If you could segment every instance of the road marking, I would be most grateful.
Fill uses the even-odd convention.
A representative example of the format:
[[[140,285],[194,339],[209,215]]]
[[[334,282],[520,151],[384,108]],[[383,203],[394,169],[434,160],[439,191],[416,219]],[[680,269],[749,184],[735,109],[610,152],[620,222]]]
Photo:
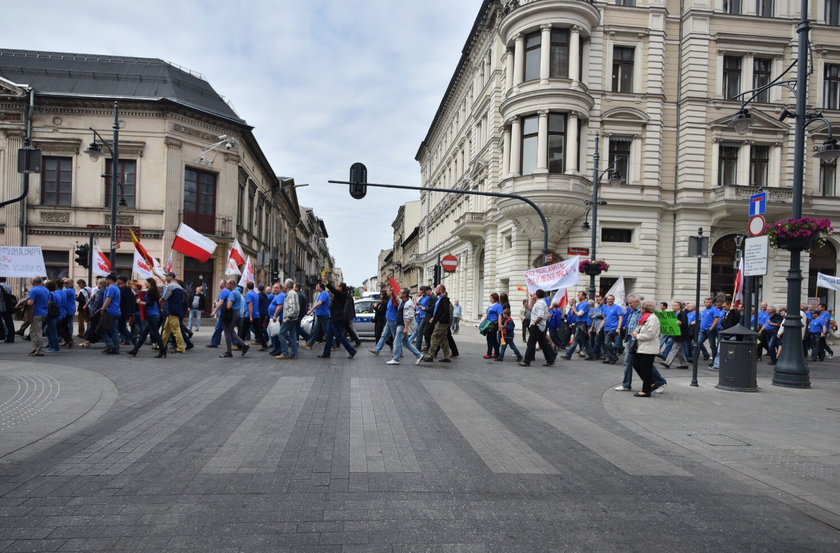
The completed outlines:
[[[493,473],[534,474],[557,474],[558,472],[553,466],[462,390],[455,383],[437,380],[421,380],[423,385],[467,441],[490,469]]]
[[[488,383],[487,385],[521,406],[535,417],[549,424],[623,471],[631,475],[664,476],[691,476],[691,474],[624,438],[608,431],[593,422],[574,413],[546,399],[540,395],[516,383]]]
[[[217,452],[202,469],[201,473],[271,472],[275,470],[299,417],[308,396],[315,381],[315,377],[281,377],[263,397]]]
[[[420,468],[386,381],[380,378],[351,378],[350,421],[350,472],[378,472],[395,473],[420,472]]]

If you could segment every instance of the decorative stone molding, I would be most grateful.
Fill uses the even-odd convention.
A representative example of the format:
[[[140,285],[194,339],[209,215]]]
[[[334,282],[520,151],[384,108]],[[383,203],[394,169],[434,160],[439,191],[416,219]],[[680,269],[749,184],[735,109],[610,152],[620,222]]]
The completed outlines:
[[[62,139],[58,138],[46,139],[40,139],[40,138],[33,141],[33,145],[37,148],[41,149],[43,153],[47,155],[54,154],[71,154],[75,155],[79,154],[82,141],[79,139]]]
[[[22,122],[23,118],[22,113],[8,112],[0,112],[0,121]]]
[[[123,225],[134,226],[134,219],[135,219],[133,215],[123,215],[117,214],[117,225]],[[105,224],[110,225],[111,221],[111,216],[108,212],[105,215]]]
[[[182,141],[174,138],[168,137],[164,137],[164,144],[168,147],[177,149],[181,149],[183,145]]]
[[[171,124],[171,131],[196,138],[212,143],[215,143],[219,141],[218,135],[211,134],[176,123]]]
[[[39,217],[41,222],[56,223],[63,223],[65,224],[70,223],[71,212],[49,211],[39,211]]]

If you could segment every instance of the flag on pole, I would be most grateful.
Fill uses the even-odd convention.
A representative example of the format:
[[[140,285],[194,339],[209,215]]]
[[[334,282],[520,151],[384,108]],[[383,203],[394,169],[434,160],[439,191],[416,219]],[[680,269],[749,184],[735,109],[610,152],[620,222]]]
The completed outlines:
[[[237,266],[244,264],[246,262],[243,250],[236,237],[231,247],[230,256],[236,262]]]
[[[172,254],[172,250],[170,248],[170,250],[167,262],[165,268],[165,272],[172,272],[174,268],[174,266]]]
[[[398,299],[401,291],[401,287],[397,281],[394,277],[389,277],[389,283],[393,291],[393,296],[390,301],[395,305],[399,305],[399,301]]]
[[[165,277],[166,272],[158,260],[151,256],[134,233],[132,229],[129,229],[130,234],[136,251],[141,257],[145,263],[145,266],[149,267],[151,272],[155,275],[161,278]]]
[[[97,242],[94,242],[92,257],[92,273],[96,276],[104,277],[110,274],[112,270],[112,265],[106,254],[102,251]]]
[[[558,290],[557,290],[551,302],[552,305],[558,305],[561,309],[565,309],[568,305],[568,288],[563,288]]]
[[[242,275],[240,279],[238,284],[244,289],[246,288],[248,282],[254,282],[255,279],[254,276],[253,268],[250,256],[249,256],[246,261],[244,269],[242,271]]]
[[[615,299],[615,305],[619,305],[622,309],[626,308],[626,297],[625,286],[624,282],[623,277],[620,277],[613,286],[612,286],[604,297],[606,300],[606,296],[613,295]]]
[[[147,261],[138,250],[135,249],[133,265],[132,271],[140,276],[141,279],[154,278],[153,266],[150,266]]]
[[[228,260],[228,262],[225,274],[228,275],[240,275],[242,274],[237,265],[236,261],[231,256]]]
[[[190,257],[197,259],[202,262],[206,262],[211,257],[217,246],[213,240],[204,236],[182,222],[178,228],[175,239],[172,245],[172,249]]]
[[[744,261],[743,256],[740,260],[739,267],[736,276],[733,297],[733,303],[732,301],[734,307],[740,307],[743,299],[743,285]]]

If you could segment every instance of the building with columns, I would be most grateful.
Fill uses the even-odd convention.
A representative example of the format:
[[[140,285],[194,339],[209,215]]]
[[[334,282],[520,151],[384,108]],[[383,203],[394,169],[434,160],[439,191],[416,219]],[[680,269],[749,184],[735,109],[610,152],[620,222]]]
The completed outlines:
[[[30,128],[32,144],[43,152],[42,172],[31,174],[29,192],[24,203],[11,204],[0,210],[0,244],[42,247],[49,277],[87,278],[87,270],[74,263],[74,248],[93,234],[106,254],[110,248],[110,153],[103,147],[103,157],[94,161],[84,153],[94,136],[90,129],[96,129],[106,141],[111,141],[115,101],[119,101],[119,198],[126,201],[118,207],[117,226],[136,228],[146,249],[165,264],[178,226],[182,221],[219,244],[210,261],[202,263],[173,252],[174,271],[192,286],[216,282],[225,272],[230,246],[237,236],[247,256],[252,257],[258,282],[266,282],[273,267],[284,277],[299,278],[322,263],[304,263],[306,258],[330,258],[325,243],[314,243],[308,233],[314,228],[319,237],[326,238],[324,223],[298,206],[293,179],[279,179],[249,127],[201,75],[157,59],[0,49],[0,186],[4,200],[21,194],[22,178],[16,167],[17,152]],[[115,263],[117,273],[131,274],[134,248],[121,231]],[[290,251],[299,255],[293,264],[284,264]]]
[[[747,234],[748,198],[760,189],[769,192],[768,222],[790,216],[794,127],[791,119],[778,121],[784,108],[794,109],[795,95],[784,87],[773,87],[750,104],[754,125],[743,135],[736,133],[731,120],[741,105],[736,95],[764,85],[781,74],[795,60],[799,0],[732,2],[721,0],[484,0],[435,117],[417,153],[423,187],[518,194],[537,202],[548,220],[548,247],[558,260],[590,247],[592,183],[595,170],[617,169],[621,182],[601,179],[596,234],[597,255],[611,265],[595,282],[602,292],[623,275],[628,288],[660,301],[694,298],[697,259],[688,257],[688,238],[702,228],[711,239],[711,258],[704,263],[701,294],[731,293],[734,280],[735,234]],[[513,304],[522,299],[523,272],[540,261],[544,229],[534,209],[518,200],[426,191],[421,193],[422,211],[419,252],[424,284],[431,281],[438,252],[454,253],[462,263],[446,282],[452,298],[461,298],[467,320],[480,318],[491,292],[509,292]],[[814,67],[809,79],[809,103],[840,128],[840,32],[836,1],[812,0]],[[837,169],[809,155],[806,165],[804,214],[829,217],[840,214]],[[833,235],[825,246],[803,256],[803,294],[814,295],[817,271],[836,275],[838,238]],[[762,299],[785,304],[788,253],[771,249],[768,275],[762,281]],[[807,136],[806,152],[811,153],[828,137],[825,128],[813,124]],[[596,142],[601,162],[595,168]]]

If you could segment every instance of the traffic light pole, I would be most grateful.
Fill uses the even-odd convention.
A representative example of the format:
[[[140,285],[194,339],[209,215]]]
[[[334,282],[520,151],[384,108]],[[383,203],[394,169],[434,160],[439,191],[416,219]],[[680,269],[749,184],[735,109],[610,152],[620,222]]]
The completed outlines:
[[[546,217],[538,206],[531,200],[520,195],[477,191],[447,189],[441,188],[423,187],[389,184],[364,183],[347,181],[328,180],[329,183],[356,186],[363,184],[366,186],[384,188],[449,193],[456,194],[508,198],[525,202],[534,209],[542,222],[543,230],[543,252],[544,264],[546,264],[549,256],[548,241],[548,226]]]
[[[88,274],[87,285],[93,288],[93,273],[92,269],[93,259],[93,245],[94,237],[93,233],[89,233],[88,252]]]

